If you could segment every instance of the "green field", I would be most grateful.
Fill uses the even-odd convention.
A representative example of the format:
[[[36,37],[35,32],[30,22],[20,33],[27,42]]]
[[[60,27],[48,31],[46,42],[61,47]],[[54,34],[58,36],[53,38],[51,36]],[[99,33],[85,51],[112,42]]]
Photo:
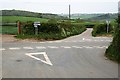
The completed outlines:
[[[2,22],[9,23],[13,23],[19,20],[19,21],[24,22],[30,21],[34,21],[47,22],[49,20],[47,19],[41,18],[29,17],[16,16],[4,16],[0,16],[0,19],[2,17]]]
[[[0,26],[0,34],[17,34],[17,27],[13,26]]]

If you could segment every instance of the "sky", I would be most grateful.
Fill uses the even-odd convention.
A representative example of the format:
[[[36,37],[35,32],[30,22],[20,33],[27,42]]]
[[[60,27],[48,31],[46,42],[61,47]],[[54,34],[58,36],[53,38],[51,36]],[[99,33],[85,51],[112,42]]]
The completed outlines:
[[[62,14],[68,14],[68,7],[70,3],[71,6],[71,11],[72,15],[74,13],[117,13],[118,11],[118,1],[120,0],[0,0],[0,10],[13,10],[11,9],[19,10],[23,10],[35,12],[44,13]]]

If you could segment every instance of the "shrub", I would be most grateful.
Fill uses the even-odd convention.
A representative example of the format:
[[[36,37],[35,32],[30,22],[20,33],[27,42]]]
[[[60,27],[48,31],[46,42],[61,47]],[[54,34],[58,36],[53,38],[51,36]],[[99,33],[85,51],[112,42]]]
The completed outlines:
[[[106,56],[113,60],[114,60],[120,63],[120,16],[118,16],[118,27],[116,27],[114,36],[112,44],[110,45],[106,51]]]
[[[46,39],[44,40],[53,39],[60,39],[65,38],[70,36],[79,34],[86,30],[86,27],[82,26],[78,24],[71,24],[68,20],[67,22],[59,23],[41,23],[40,27],[39,25],[38,28],[38,35],[35,35],[35,29],[33,25],[33,22],[31,22],[23,23],[22,28],[22,36],[24,33],[25,37],[27,35],[31,35],[35,37],[33,38],[42,39]]]
[[[106,34],[107,32],[107,24],[103,23],[104,24],[97,24],[97,25],[93,27],[92,35],[95,36],[101,34]],[[113,29],[111,25],[109,25],[109,29],[108,30],[109,32],[107,33],[113,33]]]
[[[22,34],[27,34],[31,35],[35,34],[35,28],[33,26],[33,22],[29,21],[25,23],[22,23],[21,30],[22,28]]]

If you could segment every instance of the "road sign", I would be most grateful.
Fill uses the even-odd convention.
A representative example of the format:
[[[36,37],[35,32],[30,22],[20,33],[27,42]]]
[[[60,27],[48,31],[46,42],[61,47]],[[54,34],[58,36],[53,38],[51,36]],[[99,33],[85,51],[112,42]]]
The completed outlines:
[[[34,22],[35,32],[36,36],[38,33],[38,26],[42,25],[39,23],[41,22]]]
[[[37,27],[41,25],[40,22],[34,22],[34,27]]]

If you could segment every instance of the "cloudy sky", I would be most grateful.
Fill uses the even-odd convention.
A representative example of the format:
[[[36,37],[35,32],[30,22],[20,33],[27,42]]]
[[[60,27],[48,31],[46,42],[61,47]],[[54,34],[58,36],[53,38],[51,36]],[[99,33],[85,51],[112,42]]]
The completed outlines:
[[[47,13],[62,14],[60,13],[67,14],[68,12],[68,6],[70,3],[71,7],[71,13],[117,13],[118,11],[118,1],[120,0],[0,0],[0,10],[6,9],[9,10],[9,9],[12,10],[10,9],[23,10],[36,12]]]

